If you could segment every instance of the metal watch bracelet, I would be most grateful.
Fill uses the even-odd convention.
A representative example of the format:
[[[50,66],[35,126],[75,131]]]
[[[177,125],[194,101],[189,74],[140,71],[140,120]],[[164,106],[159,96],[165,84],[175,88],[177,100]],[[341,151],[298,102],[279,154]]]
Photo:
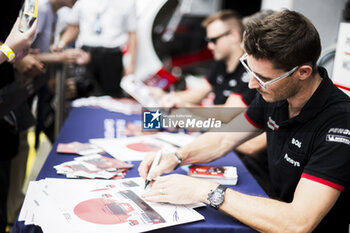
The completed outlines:
[[[174,157],[175,155],[178,161],[176,162],[178,162],[175,168],[173,169],[175,170],[181,165],[182,161],[182,159],[178,153],[179,152],[175,152],[174,155]]]

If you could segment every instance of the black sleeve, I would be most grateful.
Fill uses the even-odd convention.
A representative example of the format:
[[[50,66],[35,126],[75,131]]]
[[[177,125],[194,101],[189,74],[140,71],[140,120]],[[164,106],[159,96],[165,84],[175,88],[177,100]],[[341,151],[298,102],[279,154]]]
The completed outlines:
[[[214,87],[216,86],[216,80],[217,76],[220,71],[221,66],[225,66],[220,62],[214,62],[211,66],[209,71],[207,75],[206,76],[208,82]]]
[[[247,84],[247,89],[242,92],[242,98],[245,103],[249,106],[253,101],[258,94],[256,90],[254,89],[249,89],[248,85]]]
[[[310,179],[319,182],[337,189],[341,191],[349,184],[350,180],[350,111],[334,114],[329,118],[323,121],[324,123],[321,130],[317,133],[311,157],[304,169],[304,173],[302,177]]]

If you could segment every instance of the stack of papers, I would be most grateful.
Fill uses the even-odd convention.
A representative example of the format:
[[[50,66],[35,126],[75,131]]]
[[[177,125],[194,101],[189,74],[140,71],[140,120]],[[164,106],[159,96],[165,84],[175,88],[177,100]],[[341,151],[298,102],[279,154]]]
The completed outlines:
[[[237,169],[236,167],[232,166],[210,166],[194,165],[189,168],[189,172],[188,175],[194,177],[205,179],[222,184],[227,185],[236,185],[238,180]]]
[[[141,161],[148,153],[153,152],[160,150],[164,153],[171,153],[176,151],[177,149],[176,147],[169,143],[159,140],[152,136],[135,136],[137,137],[121,138],[109,138],[89,139],[90,143],[94,144],[104,149],[107,153],[116,158],[125,161]]]
[[[137,101],[144,107],[154,107],[152,108],[159,107],[159,105],[158,100],[156,99],[151,95],[149,90],[147,86],[144,82],[134,75],[130,74],[132,75],[125,76],[121,81],[120,85],[124,91],[134,98]]]
[[[198,134],[189,135],[181,133],[175,133],[161,132],[159,133],[150,135],[138,136],[123,138],[105,138],[89,139],[90,143],[94,144],[105,151],[112,156],[118,159],[125,161],[138,161],[143,160],[144,156],[151,152],[155,152],[161,149],[163,153],[172,153],[177,151],[178,147],[182,147],[188,144],[194,140]]]
[[[56,179],[47,179],[38,181],[30,182],[29,187],[18,220],[24,221],[26,225],[31,224],[40,226],[45,233],[80,233],[135,232],[142,232],[195,221],[202,220],[205,218],[188,206],[153,203],[146,202],[140,197],[144,191],[144,180],[140,178],[133,178],[115,181],[97,180],[78,180]]]
[[[74,161],[65,162],[59,165],[54,166],[58,174],[66,175],[67,178],[88,178],[92,179],[96,178],[103,179],[119,179],[124,177],[127,170],[133,166],[132,164],[128,164],[122,161],[113,158],[109,158],[98,154],[92,155],[82,157],[78,157],[74,159]]]
[[[72,104],[73,107],[99,107],[112,112],[118,112],[123,113],[129,115],[135,113],[140,113],[141,111],[141,106],[135,102],[125,99],[116,99],[109,96],[105,96],[97,97],[92,96],[92,97],[85,98],[81,98],[73,101]]]
[[[184,133],[175,133],[163,132],[159,132],[161,133],[157,133],[155,136],[156,139],[164,141],[173,145],[177,147],[183,147],[194,141],[195,138],[201,134],[199,133],[186,134]]]
[[[140,136],[150,135],[158,133],[160,131],[156,130],[152,131],[153,130],[142,131],[142,128],[141,121],[136,121],[132,122],[129,122],[126,124],[121,132],[121,136],[123,137]]]
[[[72,143],[59,143],[56,150],[57,153],[66,153],[71,154],[86,155],[99,153],[103,153],[105,151],[104,150],[97,146],[90,143],[70,142]]]

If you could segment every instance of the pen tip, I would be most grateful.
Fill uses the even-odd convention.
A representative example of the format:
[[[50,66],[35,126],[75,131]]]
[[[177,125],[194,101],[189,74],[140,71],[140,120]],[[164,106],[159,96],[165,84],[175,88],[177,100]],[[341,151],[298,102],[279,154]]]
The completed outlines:
[[[151,181],[147,180],[145,181],[145,185],[144,189],[146,189],[148,185],[150,182]]]

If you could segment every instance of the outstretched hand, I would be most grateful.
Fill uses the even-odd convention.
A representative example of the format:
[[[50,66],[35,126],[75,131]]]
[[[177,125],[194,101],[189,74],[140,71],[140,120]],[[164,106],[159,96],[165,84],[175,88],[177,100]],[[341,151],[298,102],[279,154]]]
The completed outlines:
[[[61,53],[62,57],[62,61],[66,63],[72,63],[80,65],[87,64],[90,60],[90,54],[80,49],[73,48],[71,49],[67,49],[62,51]]]

